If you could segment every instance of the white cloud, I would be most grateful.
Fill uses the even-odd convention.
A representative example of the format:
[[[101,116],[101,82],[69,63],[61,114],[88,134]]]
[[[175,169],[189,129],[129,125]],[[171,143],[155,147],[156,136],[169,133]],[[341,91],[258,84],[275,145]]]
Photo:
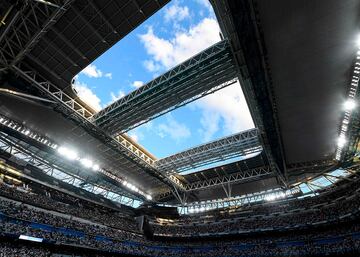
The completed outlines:
[[[116,94],[113,92],[110,93],[111,99],[111,100],[108,104],[108,105],[112,103],[125,96],[125,93],[124,92],[120,90],[118,93],[119,94]]]
[[[211,5],[209,0],[196,0],[197,3],[203,6],[211,13],[213,13],[213,10],[212,5]]]
[[[142,81],[134,81],[132,84],[132,85],[134,88],[138,88],[144,85],[144,82]]]
[[[110,79],[112,79],[112,73],[106,73],[104,76]]]
[[[92,64],[89,65],[81,71],[81,73],[91,78],[98,78],[105,77],[111,79],[112,79],[112,73],[105,73],[96,67],[96,65]]]
[[[194,109],[199,109],[202,111],[200,121],[202,127],[199,131],[204,142],[212,140],[215,133],[222,129],[222,133],[227,135],[239,132],[254,127],[253,121],[239,83],[238,82],[215,93],[202,98],[195,102],[189,105],[189,108]]]
[[[144,45],[147,52],[152,58],[146,62],[150,71],[155,65],[159,65],[162,69],[167,70],[182,62],[220,40],[219,31],[219,26],[215,18],[205,18],[196,25],[187,30],[181,30],[181,32],[176,33],[174,38],[166,39],[156,36],[152,27],[149,27],[146,34],[140,35],[140,38]],[[207,96],[189,105],[190,108],[197,109],[201,111],[200,125],[199,132],[204,142],[214,139],[215,134],[219,132],[223,135],[235,133],[254,127],[253,122],[240,86],[237,82],[236,84],[228,87],[213,94]],[[210,3],[206,0],[198,0],[199,3],[212,10]],[[157,133],[161,136],[165,136],[169,130],[165,127]]]
[[[219,113],[217,112],[212,112],[208,110],[203,110],[200,121],[202,128],[199,128],[198,131],[202,137],[202,141],[204,142],[208,142],[212,140],[215,133],[218,132],[220,126],[221,117]]]
[[[152,60],[145,60],[143,63],[144,66],[148,71],[153,72],[159,72],[157,71],[161,70],[161,65],[157,64]]]
[[[81,73],[82,73],[87,76],[91,78],[98,78],[102,77],[103,74],[101,70],[98,69],[95,65],[91,64],[89,65],[85,68],[83,69]]]
[[[139,136],[135,133],[131,133],[130,132],[129,137],[136,142],[140,141],[139,140]]]
[[[160,137],[165,138],[163,137],[168,136],[170,137],[176,141],[178,141],[182,139],[185,139],[191,136],[191,132],[190,131],[186,125],[178,122],[175,119],[171,114],[166,114],[166,119],[167,123],[162,123],[158,125],[158,131],[157,133]]]
[[[86,84],[79,82],[75,82],[74,87],[80,99],[91,107],[96,111],[100,111],[102,109],[101,106],[101,101],[98,97]]]
[[[176,33],[175,37],[171,39],[164,39],[155,35],[152,27],[149,27],[147,33],[139,36],[144,45],[147,52],[153,59],[153,63],[146,61],[150,69],[158,65],[167,70],[182,62],[205,49],[206,48],[220,40],[219,33],[220,29],[216,20],[212,18],[205,18],[195,26],[191,27],[188,31],[183,31]]]
[[[186,6],[182,7],[177,4],[179,3],[176,3],[166,8],[164,18],[166,22],[168,22],[172,20],[176,22],[178,22],[190,17],[190,15],[189,8]]]

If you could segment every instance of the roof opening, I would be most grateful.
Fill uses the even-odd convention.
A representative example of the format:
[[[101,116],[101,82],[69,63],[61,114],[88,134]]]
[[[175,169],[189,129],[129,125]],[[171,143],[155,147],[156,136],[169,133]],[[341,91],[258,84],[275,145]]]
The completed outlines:
[[[80,98],[96,110],[99,111],[115,101],[122,98],[182,62],[221,40],[220,29],[211,5],[208,0],[195,0],[187,1],[177,0],[170,3],[150,18],[97,59],[76,76],[74,86]],[[161,158],[194,146],[201,144],[254,127],[252,119],[239,83],[235,83],[175,110],[170,112],[129,131],[128,134],[133,140],[142,145],[157,157]]]

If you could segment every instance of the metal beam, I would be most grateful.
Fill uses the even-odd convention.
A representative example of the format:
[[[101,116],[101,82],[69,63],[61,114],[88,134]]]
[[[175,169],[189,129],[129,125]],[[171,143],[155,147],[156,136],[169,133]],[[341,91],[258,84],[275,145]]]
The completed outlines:
[[[94,114],[84,107],[78,102],[51,83],[42,78],[37,72],[28,69],[28,71],[23,71],[19,66],[12,66],[13,71],[22,77],[41,91],[44,95],[50,99],[54,99],[59,105],[54,108],[58,111],[62,113],[85,129],[90,134],[114,150],[121,154],[122,157],[133,162],[138,165],[151,175],[167,185],[171,188],[175,185],[179,190],[184,190],[184,186],[180,180],[175,175],[177,174],[169,174],[166,176],[153,167],[153,165],[155,160],[145,152],[120,135],[115,137],[110,136],[88,120]]]
[[[123,191],[116,190],[115,187],[110,187],[103,185],[95,184],[84,179],[69,171],[64,169],[60,166],[56,166],[47,160],[42,158],[38,153],[34,153],[30,150],[25,148],[24,145],[10,139],[10,137],[3,133],[0,133],[0,150],[1,150],[10,154],[16,159],[31,165],[39,169],[45,174],[53,177],[73,186],[82,188],[79,186],[79,182],[82,182],[91,185],[91,187],[96,188],[107,194],[110,192],[117,195],[121,195]],[[63,176],[61,179],[58,175],[62,172]],[[122,204],[126,204],[125,202],[121,202]],[[128,196],[125,197],[128,198]]]
[[[249,154],[260,152],[262,149],[259,139],[259,133],[258,129],[250,129],[212,142],[195,147],[159,160],[155,161],[155,166],[160,172],[167,173],[172,171],[181,172],[196,168],[213,163],[223,161],[237,157],[243,157]]]
[[[236,82],[236,71],[228,40],[224,40],[210,47],[136,90],[105,108],[93,116],[93,122],[111,134],[116,134],[125,132],[158,116],[175,109],[199,98],[228,86]]]
[[[287,186],[285,160],[278,122],[277,121],[276,104],[272,96],[270,84],[270,77],[266,69],[266,61],[264,57],[264,47],[251,1],[232,1],[232,3],[237,3],[235,7],[229,5],[229,1],[220,1],[210,0],[212,4],[220,25],[221,29],[225,36],[231,40],[231,48],[235,58],[236,66],[238,71],[240,84],[242,88],[255,124],[262,132],[262,144],[269,161],[271,169],[278,174],[278,178],[281,184]]]
[[[31,50],[42,37],[52,26],[66,11],[74,0],[64,0],[60,7],[57,7],[46,5],[32,1],[28,1],[21,11],[19,11],[15,14],[14,21],[10,23],[6,29],[6,35],[2,33],[1,39],[5,41],[1,48],[2,54],[1,62],[5,65],[14,65],[20,61],[23,57],[31,51]]]
[[[295,187],[287,190],[285,190],[278,188],[271,191],[265,191],[238,196],[210,201],[196,202],[187,204],[183,207],[187,210],[187,213],[205,212],[209,210],[226,208],[231,207],[238,207],[255,203],[260,202],[266,200],[269,195],[279,195],[283,198],[290,198],[294,196],[300,192],[299,188]]]
[[[76,6],[72,9],[76,14],[78,18],[79,17],[85,25],[89,27],[92,32],[96,35],[101,42],[108,44],[108,43],[104,38],[90,22],[83,16],[82,12],[78,10]]]
[[[197,182],[185,185],[186,191],[202,190],[207,189],[213,187],[232,184],[236,183],[241,182],[249,181],[259,179],[259,178],[265,176],[272,175],[274,174],[269,166],[264,166],[266,167],[262,167],[249,170],[245,171],[238,172],[227,176],[218,177],[207,180]]]
[[[89,4],[99,16],[106,25],[110,30],[111,31],[116,34],[118,34],[117,30],[116,29],[108,20],[103,13],[101,9],[100,11],[97,5],[94,1],[95,0],[91,0],[88,2]]]
[[[151,175],[171,187],[173,183],[169,183],[169,178],[167,178],[153,167],[154,159],[130,142],[121,137],[114,138],[110,136],[91,122],[88,120],[92,115],[92,113],[71,97],[59,89],[51,83],[42,78],[37,72],[31,70],[23,71],[19,66],[12,66],[11,68],[18,74],[37,88],[50,99],[54,99],[58,104],[55,108],[62,113],[82,127],[90,134],[111,148],[120,153],[122,157],[138,165]]]
[[[333,167],[337,164],[336,163],[333,159],[327,159],[325,160],[316,160],[312,161],[304,162],[289,164],[287,166],[287,170],[290,172],[303,171],[301,172],[311,169],[317,169],[329,167]]]
[[[121,172],[116,169],[111,169],[102,167],[98,167],[96,170],[88,169],[82,170],[85,168],[80,165],[73,162],[69,163],[63,158],[58,158],[56,150],[61,146],[51,139],[36,132],[20,123],[0,114],[0,130],[7,134],[11,137],[23,142],[21,143],[27,145],[34,147],[26,147],[30,149],[37,148],[36,153],[40,157],[46,155],[46,159],[54,165],[56,165],[66,170],[74,171],[85,180],[90,180],[94,183],[98,183],[99,180],[105,180],[106,182],[121,188],[125,189],[125,192],[129,192],[132,197],[141,195],[141,197],[145,197],[148,195],[140,188],[135,191],[131,190],[127,187],[128,183],[124,177],[120,176]],[[124,182],[127,182],[125,186]]]

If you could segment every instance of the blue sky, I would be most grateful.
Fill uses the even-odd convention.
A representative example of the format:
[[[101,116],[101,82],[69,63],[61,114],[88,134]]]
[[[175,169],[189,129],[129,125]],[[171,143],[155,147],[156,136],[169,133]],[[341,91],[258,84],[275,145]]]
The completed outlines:
[[[173,0],[158,12],[83,70],[76,78],[75,87],[80,97],[98,111],[107,105],[132,91],[178,64],[220,40],[219,33],[219,27],[211,6],[208,0]],[[254,127],[247,105],[239,84],[237,83],[160,117],[127,133],[136,141],[157,157],[161,158],[197,145]]]

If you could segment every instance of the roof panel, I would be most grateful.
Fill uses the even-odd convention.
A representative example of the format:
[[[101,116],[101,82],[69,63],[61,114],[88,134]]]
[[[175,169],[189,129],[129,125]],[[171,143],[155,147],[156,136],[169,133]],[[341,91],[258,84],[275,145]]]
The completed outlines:
[[[326,159],[334,154],[338,128],[347,85],[350,80],[350,70],[355,52],[354,39],[358,31],[358,12],[360,5],[359,1],[353,0],[340,1],[334,0],[319,0],[310,2],[305,0],[292,1],[280,0],[271,1],[257,0],[258,16],[263,33],[274,93],[277,107],[279,122],[287,163]]]
[[[108,1],[94,0],[90,2],[81,0],[72,2],[72,5],[48,31],[44,36],[46,40],[54,43],[54,47],[58,47],[61,50],[55,50],[50,47],[43,47],[36,45],[31,51],[38,60],[33,60],[30,65],[42,70],[49,80],[62,89],[68,89],[72,78],[95,59],[135,28],[141,23],[167,3],[170,0],[155,1],[151,0],[133,1],[122,1],[112,0]],[[52,72],[48,71],[40,64],[49,62],[57,68]],[[71,65],[64,65],[63,59],[68,59],[67,61]],[[47,52],[47,55],[38,55],[34,53]],[[52,61],[48,60],[48,55],[52,55]],[[79,66],[73,66],[74,63]],[[68,55],[64,57],[64,53]],[[68,93],[73,94],[69,90]]]
[[[75,149],[80,153],[88,155],[88,158],[96,159],[101,166],[118,173],[119,177],[125,177],[131,182],[146,190],[152,190],[157,187],[163,185],[160,181],[148,174],[144,169],[125,158],[117,152],[112,149],[90,135],[82,128],[78,127],[76,124],[56,113],[50,108],[45,107],[44,105],[20,98],[0,95],[0,100],[2,104],[0,108],[0,113],[17,121],[21,122],[32,130],[45,135],[59,144]]]

